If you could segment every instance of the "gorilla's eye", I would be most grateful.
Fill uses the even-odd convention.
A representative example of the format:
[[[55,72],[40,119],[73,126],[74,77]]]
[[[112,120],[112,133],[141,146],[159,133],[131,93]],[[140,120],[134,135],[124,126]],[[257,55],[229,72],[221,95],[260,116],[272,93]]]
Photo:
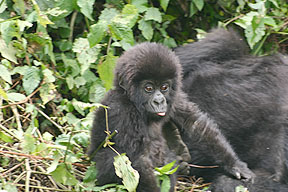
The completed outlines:
[[[169,89],[169,85],[168,84],[164,84],[160,87],[161,91],[167,91]]]
[[[154,89],[152,85],[146,85],[144,89],[145,89],[145,91],[149,93],[153,92]]]

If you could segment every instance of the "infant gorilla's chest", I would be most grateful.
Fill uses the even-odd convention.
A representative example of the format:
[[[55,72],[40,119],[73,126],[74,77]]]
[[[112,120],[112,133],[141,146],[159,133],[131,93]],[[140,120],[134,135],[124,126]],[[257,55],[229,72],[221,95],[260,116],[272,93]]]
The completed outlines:
[[[165,139],[164,139],[162,131],[162,124],[154,124],[150,126],[149,127],[149,138],[147,144],[147,151],[151,160],[154,165],[154,167],[161,166],[162,166],[168,163],[169,161],[170,152],[168,148],[168,146]]]

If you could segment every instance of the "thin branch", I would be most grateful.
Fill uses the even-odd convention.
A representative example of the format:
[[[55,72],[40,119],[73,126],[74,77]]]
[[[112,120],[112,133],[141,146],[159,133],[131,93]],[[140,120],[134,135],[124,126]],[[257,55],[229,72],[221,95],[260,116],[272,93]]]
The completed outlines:
[[[30,190],[29,189],[30,183],[31,171],[29,159],[25,159],[26,170],[26,174],[25,187],[25,192],[29,192]]]
[[[0,154],[4,154],[15,155],[25,157],[31,159],[45,160],[49,160],[53,161],[55,159],[51,158],[38,156],[21,153],[8,151],[0,151]],[[86,168],[86,166],[79,163],[72,163],[72,165],[84,168]],[[60,162],[65,162],[62,160],[60,160]]]
[[[35,90],[28,96],[23,100],[18,102],[12,103],[9,104],[4,106],[0,106],[0,109],[2,109],[13,106],[14,105],[21,105],[19,104],[27,103],[32,96],[34,95],[40,90],[41,86],[39,87]]]

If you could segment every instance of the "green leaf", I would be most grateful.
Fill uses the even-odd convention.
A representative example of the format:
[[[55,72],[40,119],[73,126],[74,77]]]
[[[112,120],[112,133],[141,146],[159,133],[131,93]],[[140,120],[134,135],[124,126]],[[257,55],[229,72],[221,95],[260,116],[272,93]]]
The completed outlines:
[[[0,99],[2,97],[6,100],[8,100],[8,97],[6,93],[1,87],[0,85],[0,97],[1,95]]]
[[[127,21],[129,29],[130,28],[132,28],[136,23],[138,19],[138,12],[137,8],[133,5],[129,4],[127,4],[123,9],[120,15],[122,19]],[[115,19],[114,17],[113,21]],[[124,23],[123,20],[122,22]]]
[[[6,0],[2,0],[4,1],[0,1],[2,2],[0,8],[0,13],[3,13],[6,9],[7,7]]]
[[[80,8],[81,13],[82,13],[88,18],[93,21],[95,20],[92,18],[93,6],[95,2],[95,0],[77,0],[77,4]]]
[[[106,91],[105,87],[103,87],[100,80],[96,80],[90,88],[89,91],[89,100],[90,102],[97,103],[101,101],[101,100],[104,96],[106,92]]]
[[[0,65],[0,77],[11,85],[12,83],[12,81],[10,73],[4,65]]]
[[[166,11],[168,5],[170,0],[160,0],[160,4],[164,11]]]
[[[40,95],[42,102],[43,100],[43,105],[44,105],[55,98],[56,96],[56,88],[54,84],[52,83],[46,83],[44,84],[43,84],[40,90]]]
[[[8,93],[7,96],[10,101],[17,102],[22,101],[27,98],[26,97],[26,96],[20,93]]]
[[[122,179],[122,182],[126,188],[129,192],[131,191],[132,192],[136,191],[137,186],[139,182],[139,174],[131,165],[131,163],[127,156],[125,154],[121,154],[119,157],[118,155],[114,157],[114,163],[115,171],[116,175]]]
[[[76,77],[74,81],[76,88],[80,88],[78,87],[82,86],[86,84],[86,80],[82,77]]]
[[[62,163],[58,165],[56,169],[52,172],[51,173],[51,174],[55,181],[56,181],[62,184],[67,185],[76,185],[78,182],[74,176],[68,171],[70,170],[67,170],[65,165],[66,164]]]
[[[98,70],[97,70],[99,74],[101,79],[104,83],[104,85],[107,91],[112,88],[113,84],[114,74],[114,70],[116,62],[116,61],[118,57],[112,55],[114,54],[111,53],[107,53],[109,54],[105,57],[105,61],[102,63],[98,65]]]
[[[75,40],[72,50],[77,54],[77,59],[81,65],[81,69],[80,73],[83,74],[90,66],[90,64],[96,62],[97,58],[98,60],[98,55],[100,51],[100,46],[95,46],[91,48],[90,47],[88,39],[84,38],[79,38]]]
[[[198,10],[196,6],[193,1],[191,1],[190,6],[190,12],[189,17],[191,17],[198,12]]]
[[[111,32],[112,36],[113,37],[119,40],[123,40],[131,45],[135,44],[134,43],[134,38],[132,29],[127,27],[127,25],[120,23],[115,23],[113,22],[110,26],[109,24],[109,28]]]
[[[90,47],[93,47],[101,41],[104,37],[105,36],[106,28],[105,24],[102,22],[97,22],[99,23],[90,26],[90,32],[89,32],[87,37],[89,42]]]
[[[161,182],[161,187],[160,191],[163,192],[169,192],[171,187],[170,177],[168,175],[165,175],[161,176],[161,178],[162,184]]]
[[[26,71],[22,80],[23,80],[23,87],[28,96],[30,94],[38,87],[38,86],[41,80],[40,74],[40,70],[34,66],[30,67],[29,67],[27,71]]]
[[[254,46],[254,45],[261,40],[264,35],[265,35],[265,31],[264,18],[261,18],[254,16],[251,25],[246,28],[245,31],[245,35],[247,39],[249,45],[252,50]]]
[[[119,12],[117,9],[113,8],[105,8],[101,13],[101,15],[99,17],[99,22],[105,22],[107,25],[111,23],[113,18],[120,13]]]
[[[157,171],[161,174],[174,174],[170,172],[174,165],[175,165],[176,161],[172,161],[172,162],[167,164],[162,167],[158,167],[160,168],[156,167],[155,170]]]
[[[0,132],[0,140],[1,140],[7,143],[12,143],[15,141],[11,138],[13,137],[8,136],[8,135],[1,131]]]
[[[138,10],[139,13],[141,13],[145,12],[148,8],[148,0],[131,0],[131,4],[135,6]]]
[[[69,90],[72,90],[74,86],[74,80],[72,76],[70,75],[69,74],[66,78],[66,82],[68,86]]]
[[[139,24],[138,28],[141,30],[142,34],[145,38],[146,39],[149,41],[151,41],[151,40],[153,36],[154,31],[152,26],[151,21],[145,21],[143,18],[139,21],[138,26]]]
[[[23,149],[21,149],[25,152],[23,153],[31,153],[35,151],[36,147],[36,140],[31,134],[27,133],[25,133],[24,136],[23,143],[22,141],[21,145]]]
[[[18,9],[20,12],[21,16],[24,16],[25,12],[25,8],[26,8],[24,0],[13,0],[15,4],[14,8]]]
[[[146,21],[151,20],[152,20],[156,21],[160,23],[162,22],[162,18],[161,13],[158,8],[153,7],[149,7],[151,8],[148,8],[144,16],[144,17]]]
[[[0,38],[0,52],[3,57],[17,64],[18,64],[16,56],[15,56],[17,52],[17,50],[13,47],[11,43],[10,42],[8,46],[7,46],[4,40]]]
[[[235,192],[249,192],[248,189],[241,185],[239,187],[238,185],[235,189]]]
[[[48,16],[41,11],[36,1],[34,0],[32,0],[32,2],[36,11],[37,15],[38,21],[42,26],[46,28],[46,25],[49,24],[54,24],[48,17]]]
[[[199,11],[201,11],[203,9],[204,5],[204,0],[193,0],[193,2]]]
[[[97,173],[98,173],[96,168],[95,165],[92,164],[92,165],[87,168],[84,179],[83,180],[84,183],[87,183],[92,182],[96,180]]]

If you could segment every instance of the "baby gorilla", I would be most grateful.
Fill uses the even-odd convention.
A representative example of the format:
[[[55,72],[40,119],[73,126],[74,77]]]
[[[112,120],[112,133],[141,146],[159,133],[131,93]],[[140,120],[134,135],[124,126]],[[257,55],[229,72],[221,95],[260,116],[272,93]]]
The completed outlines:
[[[112,146],[120,153],[126,153],[132,163],[132,166],[140,173],[140,178],[139,185],[137,189],[138,192],[156,192],[160,190],[154,175],[154,168],[164,165],[178,158],[175,155],[169,148],[164,137],[162,130],[162,126],[166,123],[167,127],[172,124],[185,129],[188,137],[195,139],[202,144],[200,150],[206,151],[214,159],[215,163],[222,165],[225,170],[239,179],[253,180],[254,174],[247,167],[236,155],[213,121],[209,119],[205,113],[201,112],[195,104],[189,101],[181,89],[181,67],[177,58],[174,53],[164,46],[154,43],[142,43],[125,52],[118,60],[115,71],[114,89],[108,92],[101,103],[109,107],[108,114],[109,128],[111,132],[117,130],[118,134],[111,139],[116,144]],[[98,171],[97,180],[100,185],[111,183],[119,183],[122,181],[116,176],[113,165],[113,157],[117,155],[109,148],[105,148],[101,147],[94,156],[94,152],[106,137],[106,122],[105,111],[103,108],[99,108],[96,113],[91,134],[91,144],[89,152],[96,164]],[[174,187],[176,180],[176,175],[171,175],[171,186],[170,191],[174,191]]]

